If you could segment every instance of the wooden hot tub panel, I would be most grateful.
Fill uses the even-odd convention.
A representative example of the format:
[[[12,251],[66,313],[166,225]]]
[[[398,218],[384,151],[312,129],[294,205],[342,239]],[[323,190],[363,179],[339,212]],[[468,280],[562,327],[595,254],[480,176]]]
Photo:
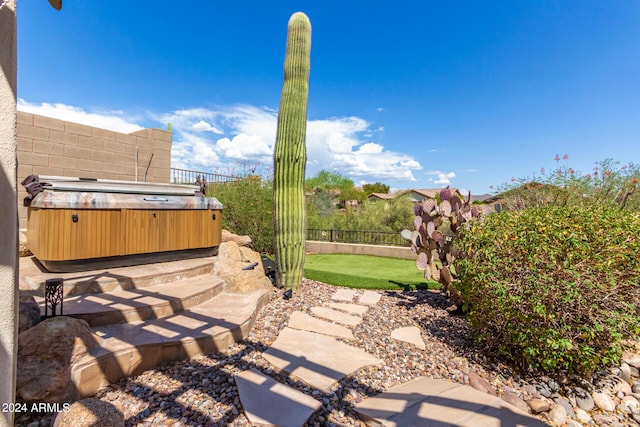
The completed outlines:
[[[170,209],[149,210],[145,209],[44,209],[30,207],[28,213],[28,239],[31,252],[40,260],[53,261],[61,261],[107,257],[211,247],[219,246],[221,239],[221,211],[213,209],[194,209],[190,210]]]

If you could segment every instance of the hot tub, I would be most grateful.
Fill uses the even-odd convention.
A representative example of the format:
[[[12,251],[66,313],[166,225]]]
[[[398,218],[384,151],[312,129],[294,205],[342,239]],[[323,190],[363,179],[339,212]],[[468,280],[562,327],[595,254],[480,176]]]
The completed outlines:
[[[28,212],[27,241],[31,251],[44,267],[51,271],[71,271],[96,268],[96,261],[113,265],[129,265],[148,262],[153,254],[156,261],[160,253],[166,256],[160,260],[177,258],[196,253],[214,253],[221,241],[222,205],[217,199],[203,196],[198,186],[44,176],[38,176],[34,185],[40,189],[30,202]]]

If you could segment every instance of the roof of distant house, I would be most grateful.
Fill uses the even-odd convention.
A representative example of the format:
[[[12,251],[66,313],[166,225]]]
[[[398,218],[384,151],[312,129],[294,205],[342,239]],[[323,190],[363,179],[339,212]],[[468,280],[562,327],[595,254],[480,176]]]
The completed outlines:
[[[395,198],[398,194],[396,193],[390,193],[392,194],[386,193],[372,193],[368,195],[368,198],[374,198],[378,199],[387,200]]]
[[[430,189],[410,189],[405,191],[405,193],[408,193],[413,192],[428,198],[436,198],[436,195],[440,193],[443,188],[432,188]],[[449,188],[452,194],[453,194],[457,193],[461,195],[460,191],[456,188]]]
[[[368,195],[368,199],[389,200],[403,195],[407,195],[411,193],[414,193],[422,197],[434,199],[440,193],[443,188],[432,188],[428,189],[414,189],[402,190],[387,194],[388,193],[372,193]],[[494,201],[496,196],[486,193],[488,194],[474,195],[472,193],[471,202],[478,201]],[[449,188],[452,194],[457,194],[466,200],[466,195],[462,194],[458,188]]]

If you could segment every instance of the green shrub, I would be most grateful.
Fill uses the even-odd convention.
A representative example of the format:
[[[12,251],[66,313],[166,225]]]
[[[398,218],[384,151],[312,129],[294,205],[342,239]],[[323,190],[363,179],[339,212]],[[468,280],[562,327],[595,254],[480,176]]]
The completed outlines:
[[[365,200],[358,208],[340,209],[331,209],[329,200],[326,192],[320,192],[307,199],[307,222],[308,228],[323,229],[364,230],[372,231],[399,232],[403,229],[413,227],[414,214],[413,209],[414,202],[407,198],[400,197],[383,201],[371,201]]]
[[[468,305],[470,321],[478,330],[480,339],[490,348],[528,371],[549,373],[560,372],[587,376],[595,369],[620,361],[623,339],[640,335],[640,213],[621,211],[618,205],[590,207],[544,207],[489,215],[484,220],[471,223],[457,245],[468,257],[458,261],[456,267],[460,280],[459,287]]]
[[[274,254],[274,232],[272,208],[272,200],[273,188],[271,179],[262,180],[257,176],[249,176],[235,182],[208,185],[207,195],[215,197],[223,204],[223,227],[231,232],[242,235],[249,235],[252,239],[255,250],[265,253]]]
[[[638,188],[640,181],[640,164],[629,163],[621,166],[619,161],[607,159],[596,163],[592,173],[586,174],[574,170],[566,165],[560,166],[560,157],[556,156],[557,167],[550,171],[541,170],[541,175],[530,178],[512,179],[512,183],[499,187],[503,209],[514,210],[543,206],[578,206],[589,207],[597,204],[608,205],[615,205],[623,210],[640,211],[640,192]],[[568,159],[567,154],[563,158]]]

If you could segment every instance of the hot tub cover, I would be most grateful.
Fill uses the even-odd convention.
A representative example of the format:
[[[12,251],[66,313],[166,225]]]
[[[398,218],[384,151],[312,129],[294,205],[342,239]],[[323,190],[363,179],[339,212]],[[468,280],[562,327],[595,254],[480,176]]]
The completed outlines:
[[[204,197],[197,185],[188,185],[145,183],[130,181],[102,180],[67,177],[37,176],[30,176],[22,182],[32,198],[28,204],[35,208],[64,209],[206,209],[222,210],[223,206],[215,197]]]

